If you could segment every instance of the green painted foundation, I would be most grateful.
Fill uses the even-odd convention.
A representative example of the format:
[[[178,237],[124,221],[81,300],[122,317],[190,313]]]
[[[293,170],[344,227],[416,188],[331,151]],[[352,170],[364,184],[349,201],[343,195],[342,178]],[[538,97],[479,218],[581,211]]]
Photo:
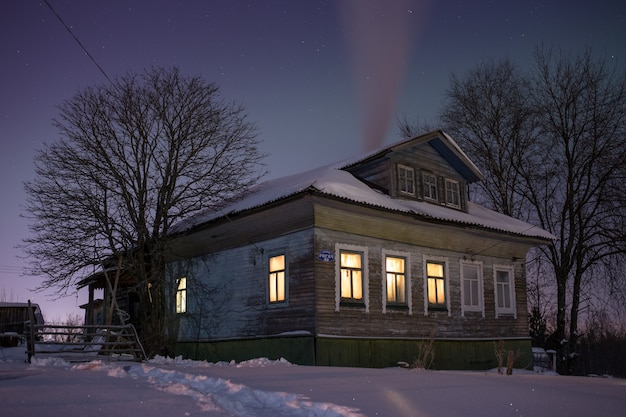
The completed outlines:
[[[300,336],[298,337],[274,337],[246,339],[199,342],[178,342],[177,347],[177,354],[187,358],[199,360],[206,360],[210,362],[227,361],[233,360],[237,362],[262,357],[274,360],[283,358],[292,363],[306,365],[315,365],[314,341],[312,336]]]
[[[451,370],[483,370],[498,367],[495,351],[495,340],[433,340],[393,339],[341,338],[332,337],[289,336],[205,342],[180,342],[177,346],[177,354],[187,358],[216,362],[233,360],[237,362],[262,357],[274,360],[283,358],[292,363],[304,365],[362,367],[379,368],[397,366],[400,361],[413,365],[430,343],[434,356],[430,369]],[[531,340],[524,338],[504,340],[504,348],[518,354],[514,368],[532,368]]]
[[[395,366],[400,362],[404,362],[413,367],[422,352],[428,349],[429,340],[396,339],[358,339],[318,338],[316,364],[326,366],[342,366],[373,367],[377,368]],[[433,340],[431,348],[434,353],[431,369],[480,370],[496,368],[498,365],[495,352],[494,340]],[[504,349],[520,353],[514,365],[517,368],[526,368],[532,365],[531,343],[530,339],[517,339],[504,341]]]

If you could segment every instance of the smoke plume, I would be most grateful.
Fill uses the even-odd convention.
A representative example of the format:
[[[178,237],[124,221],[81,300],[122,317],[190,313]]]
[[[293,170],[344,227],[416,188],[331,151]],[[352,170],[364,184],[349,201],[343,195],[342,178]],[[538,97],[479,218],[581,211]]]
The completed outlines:
[[[340,3],[340,14],[348,48],[352,59],[362,121],[363,137],[365,151],[376,149],[382,145],[394,114],[398,95],[404,82],[409,59],[409,47],[414,30],[411,26],[417,19],[418,10],[411,10],[411,3],[407,0],[382,1],[372,0],[344,0]]]

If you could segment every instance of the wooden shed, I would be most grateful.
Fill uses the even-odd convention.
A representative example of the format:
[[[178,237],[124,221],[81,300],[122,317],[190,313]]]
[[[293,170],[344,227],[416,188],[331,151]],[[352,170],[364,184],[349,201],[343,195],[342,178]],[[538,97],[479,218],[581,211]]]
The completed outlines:
[[[4,302],[0,302],[0,344],[5,347],[17,345],[19,339],[23,338],[26,332],[26,323],[30,321],[33,316],[36,325],[44,325],[44,319],[39,305],[34,303]],[[28,311],[30,307],[32,313]]]

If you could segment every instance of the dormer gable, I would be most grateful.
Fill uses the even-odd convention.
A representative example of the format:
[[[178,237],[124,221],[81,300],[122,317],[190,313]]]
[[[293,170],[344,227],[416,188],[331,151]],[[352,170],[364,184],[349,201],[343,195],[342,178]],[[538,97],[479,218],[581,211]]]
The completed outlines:
[[[394,198],[421,201],[442,205],[455,209],[467,211],[467,184],[482,180],[484,176],[459,147],[453,139],[441,130],[437,130],[405,140],[369,154],[341,167],[362,181]]]

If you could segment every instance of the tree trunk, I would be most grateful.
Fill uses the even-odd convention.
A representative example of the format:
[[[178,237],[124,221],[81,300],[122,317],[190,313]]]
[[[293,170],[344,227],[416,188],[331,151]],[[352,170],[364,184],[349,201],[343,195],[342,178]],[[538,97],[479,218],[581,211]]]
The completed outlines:
[[[565,373],[567,369],[564,350],[565,341],[567,340],[566,335],[566,287],[567,275],[563,276],[557,275],[556,279],[557,281],[557,307],[556,330],[557,339],[558,347],[557,345],[558,355],[557,367],[559,373]],[[558,269],[554,272],[559,273]]]
[[[578,332],[578,319],[580,307],[580,299],[582,276],[581,274],[577,272],[574,277],[572,299],[572,305],[570,315],[570,325],[567,354],[568,352],[567,361],[568,366],[567,370],[567,374],[571,374],[574,369],[574,364],[577,357],[576,347],[579,335]]]

